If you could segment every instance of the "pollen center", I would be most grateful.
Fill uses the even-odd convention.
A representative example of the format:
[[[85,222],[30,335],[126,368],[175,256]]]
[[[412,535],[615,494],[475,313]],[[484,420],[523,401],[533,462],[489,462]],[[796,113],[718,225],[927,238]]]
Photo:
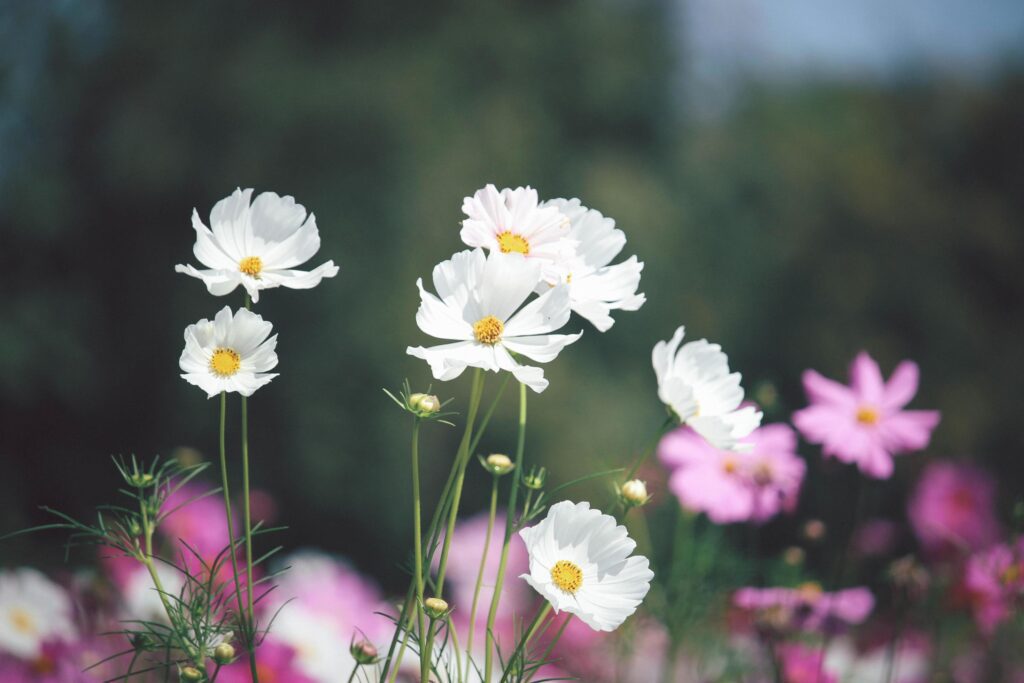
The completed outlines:
[[[257,256],[249,256],[242,259],[239,263],[239,271],[257,279],[262,271],[263,266],[261,258]]]
[[[479,320],[473,324],[473,331],[475,339],[482,344],[494,345],[499,341],[504,331],[504,324],[498,318],[489,315]]]
[[[874,425],[879,421],[880,415],[878,410],[872,406],[861,406],[857,411],[856,418],[859,423],[866,425]]]
[[[10,622],[16,632],[21,634],[28,635],[36,633],[36,625],[32,615],[20,608],[14,608],[10,613]]]
[[[210,369],[216,375],[222,377],[228,377],[234,375],[240,368],[241,362],[240,355],[232,349],[226,348],[219,348],[214,351],[210,361]]]
[[[734,474],[738,468],[738,464],[736,460],[732,458],[725,458],[722,463],[722,467],[724,472],[728,474]]]
[[[521,235],[509,231],[505,231],[497,235],[500,252],[505,253],[515,252],[526,255],[530,253],[530,246],[528,241]]]
[[[581,587],[583,580],[583,571],[575,564],[566,560],[560,560],[555,563],[551,570],[551,577],[556,586],[565,593],[574,594]]]

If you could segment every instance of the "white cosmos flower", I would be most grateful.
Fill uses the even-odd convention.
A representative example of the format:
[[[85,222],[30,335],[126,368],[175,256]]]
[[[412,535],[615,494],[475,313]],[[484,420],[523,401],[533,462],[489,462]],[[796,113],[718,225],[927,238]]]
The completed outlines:
[[[210,228],[203,224],[197,211],[193,211],[192,221],[197,237],[194,249],[195,257],[209,269],[199,270],[190,265],[177,265],[174,270],[203,280],[212,295],[225,296],[241,284],[255,302],[259,300],[259,290],[281,286],[296,289],[307,289],[317,286],[323,277],[335,277],[339,268],[330,260],[308,272],[293,269],[311,259],[320,247],[320,237],[313,214],[307,215],[305,208],[290,196],[282,197],[272,192],[260,193],[250,207],[251,189],[238,189],[230,196],[216,203],[210,214]]]
[[[456,378],[468,367],[477,367],[496,372],[505,369],[536,392],[542,391],[549,385],[540,368],[518,364],[511,352],[543,364],[553,360],[564,347],[579,338],[581,334],[552,334],[568,321],[570,314],[568,290],[561,286],[552,288],[523,307],[539,280],[540,264],[515,253],[503,254],[495,249],[486,257],[482,249],[458,253],[433,268],[433,281],[437,296],[424,290],[422,279],[417,280],[421,301],[416,318],[418,326],[426,334],[454,342],[431,347],[409,347],[406,352],[429,362],[434,378],[445,381]]]
[[[72,602],[65,591],[36,570],[27,568],[0,572],[0,652],[5,652],[23,659],[33,659],[41,655],[44,642],[56,639],[71,639],[76,634],[72,619]]]
[[[572,254],[556,263],[555,278],[549,284],[564,283],[569,287],[571,308],[594,325],[600,331],[606,331],[615,323],[609,313],[613,310],[636,311],[645,303],[645,294],[637,293],[644,264],[634,256],[619,264],[609,265],[627,243],[623,231],[616,228],[614,220],[582,205],[579,199],[548,199],[541,207],[555,207],[571,221],[569,240],[576,243]]]
[[[590,507],[589,503],[564,501],[551,506],[544,521],[519,532],[526,545],[529,556],[530,572],[521,576],[549,602],[557,613],[563,610],[575,615],[593,629],[600,631],[613,631],[634,613],[648,591],[654,575],[645,556],[630,556],[637,545],[628,535],[625,527],[617,524],[614,518]]]
[[[723,449],[742,450],[749,447],[736,443],[760,425],[762,413],[751,406],[740,408],[744,396],[740,373],[730,373],[726,354],[722,352],[720,346],[703,339],[687,343],[679,348],[684,335],[684,327],[680,326],[669,342],[657,342],[652,353],[652,363],[657,377],[659,397],[681,422],[689,426],[715,447]]]
[[[241,308],[234,315],[226,305],[212,321],[204,319],[187,327],[184,333],[185,343],[179,362],[185,380],[207,392],[209,399],[222,392],[236,392],[247,397],[278,375],[269,372],[279,361],[275,352],[277,335],[270,336],[272,325],[257,314]]]
[[[490,184],[464,200],[462,209],[467,217],[463,222],[460,237],[469,247],[480,247],[504,253],[518,253],[529,259],[537,259],[549,266],[572,255],[574,244],[569,238],[570,222],[555,206],[540,205],[537,192],[530,187],[506,188],[499,192],[494,185]],[[544,270],[545,277],[552,278],[557,273]]]

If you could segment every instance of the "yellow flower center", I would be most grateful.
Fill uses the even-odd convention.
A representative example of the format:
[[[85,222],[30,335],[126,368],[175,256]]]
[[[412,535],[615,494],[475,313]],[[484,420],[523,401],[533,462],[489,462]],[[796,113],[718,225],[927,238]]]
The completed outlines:
[[[574,594],[581,587],[583,580],[583,571],[575,564],[566,560],[560,560],[555,563],[551,570],[551,576],[554,583],[559,589],[568,594]]]
[[[1017,564],[1012,564],[1003,572],[1001,578],[1005,586],[1006,585],[1011,585],[1016,583],[1021,577],[1021,566]]]
[[[473,331],[475,339],[482,344],[494,345],[500,340],[504,330],[504,324],[498,318],[489,315],[473,323]]]
[[[500,252],[505,253],[515,252],[526,255],[530,253],[530,246],[528,241],[521,235],[508,231],[504,231],[497,236]]]
[[[738,468],[738,464],[736,460],[732,458],[725,458],[722,463],[722,467],[724,471],[728,474],[734,474]]]
[[[20,608],[14,608],[9,614],[10,622],[16,632],[26,635],[30,635],[36,633],[36,624],[31,614]]]
[[[243,273],[255,278],[258,278],[262,270],[263,266],[261,258],[256,256],[250,256],[242,259],[239,263],[239,270]]]
[[[210,361],[210,368],[213,373],[221,377],[228,377],[234,375],[240,368],[241,362],[240,355],[232,349],[226,348],[219,348],[214,351]]]
[[[822,586],[816,582],[807,582],[797,586],[797,591],[802,599],[808,602],[816,602],[824,593]]]
[[[873,425],[877,423],[880,417],[879,411],[874,406],[861,406],[857,411],[856,418],[859,423],[866,425]]]

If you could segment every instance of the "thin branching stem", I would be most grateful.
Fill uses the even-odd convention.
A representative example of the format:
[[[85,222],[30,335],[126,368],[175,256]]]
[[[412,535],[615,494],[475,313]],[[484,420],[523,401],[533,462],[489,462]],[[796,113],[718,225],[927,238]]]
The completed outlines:
[[[236,605],[239,620],[243,621],[245,617],[240,585],[238,564],[235,549],[234,527],[233,514],[230,494],[226,453],[226,412],[227,397],[226,392],[221,392],[220,401],[219,446],[219,451],[222,486],[222,492],[225,505],[225,511],[227,522],[229,548],[228,552],[231,562],[235,587]]]
[[[475,629],[478,601],[486,566],[493,529],[495,524],[500,475],[493,475],[488,520],[479,569],[477,574],[471,606],[466,649],[467,660],[464,679],[468,681],[470,672],[472,647]]]
[[[519,416],[516,455],[513,470],[514,474],[507,509],[504,539],[490,607],[487,620],[484,677],[485,683],[490,683],[493,666],[494,635],[493,631],[501,596],[511,538],[515,523],[515,513],[519,488],[523,470],[523,462],[527,416],[527,386],[520,382],[519,401]]]

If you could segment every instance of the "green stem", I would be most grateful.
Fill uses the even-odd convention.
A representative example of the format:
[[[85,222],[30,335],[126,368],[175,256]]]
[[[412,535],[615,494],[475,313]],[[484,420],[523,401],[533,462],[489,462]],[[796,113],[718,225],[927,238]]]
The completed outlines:
[[[493,657],[494,643],[493,630],[502,591],[511,537],[514,529],[517,499],[522,472],[527,416],[527,389],[525,384],[520,383],[519,392],[520,404],[516,454],[513,472],[514,476],[507,508],[504,539],[492,598],[487,620],[484,679],[485,683],[490,683],[493,667]]]
[[[240,622],[244,623],[245,613],[242,601],[234,533],[234,525],[230,494],[226,454],[226,407],[227,399],[226,392],[221,391],[220,400],[219,449],[223,496],[227,521],[229,548],[235,588],[236,603]]]
[[[207,673],[204,660],[199,653],[195,653],[179,629],[170,603],[167,597],[167,593],[160,578],[153,560],[153,534],[156,526],[150,523],[147,507],[142,495],[142,490],[140,487],[140,510],[144,534],[144,554],[142,561],[146,567],[163,606],[172,630],[178,637],[179,645],[181,649],[192,661],[196,668],[203,672],[205,677]]]
[[[442,594],[445,581],[448,556],[453,537],[465,476],[466,468],[470,458],[470,446],[473,428],[482,393],[484,380],[483,370],[477,368],[474,374],[466,426],[456,459],[458,469],[452,495],[452,503],[450,508],[446,533],[440,558],[436,591],[437,596]]]
[[[452,494],[447,526],[439,563],[438,576],[434,593],[440,597],[443,593],[448,557],[453,537],[465,476],[465,471],[471,455],[470,447],[473,429],[483,390],[484,378],[483,369],[477,368],[474,373],[465,430],[456,455],[456,463],[457,471]],[[429,657],[432,647],[434,634],[433,630],[434,620],[431,620],[427,627],[423,649]]]
[[[471,666],[472,651],[479,595],[483,580],[494,525],[496,518],[497,501],[500,475],[493,475],[488,521],[478,574],[476,580],[471,606],[466,651],[467,659],[464,680],[468,680]]]
[[[419,450],[418,446],[420,423],[419,418],[414,418],[411,443],[411,460],[414,510],[413,509],[414,529],[414,547],[416,598],[418,606],[417,612],[419,632],[424,633],[424,619],[422,608],[424,597],[423,561],[422,552],[421,503],[419,467]]]
[[[566,613],[566,617],[553,638],[546,647],[539,662],[541,664],[546,663],[555,646],[562,636],[573,616],[571,613]],[[524,683],[529,683],[540,668],[536,669],[527,676]]]
[[[394,680],[404,655],[408,638],[408,633],[412,626],[413,616],[409,611],[410,602],[415,593],[415,580],[411,580],[407,592],[406,600],[396,622],[396,627],[381,672],[379,683]],[[439,503],[432,516],[427,535],[428,539],[423,563],[428,567],[439,538],[440,522],[448,511],[451,502],[450,494],[458,472],[458,462],[457,458],[452,461],[452,467],[439,499]],[[504,377],[495,396],[483,417],[470,445],[469,452],[475,451],[506,388],[511,375],[504,372]],[[401,639],[401,645],[393,668],[391,664],[403,630],[406,634]]]
[[[248,414],[247,397],[241,396],[242,445],[242,469],[243,505],[246,561],[246,577],[247,619],[249,631],[247,647],[253,683],[258,683],[258,676],[256,658],[256,629],[253,590],[253,560],[250,494],[249,452],[248,445]]]
[[[360,666],[361,665],[357,663],[354,667],[352,672],[347,680],[347,683],[352,683],[355,679],[358,670]]]
[[[545,601],[543,606],[539,608],[537,613],[510,657],[507,666],[502,675],[499,683],[504,683],[514,668],[519,657],[525,650],[542,622],[552,609],[551,603]]]

